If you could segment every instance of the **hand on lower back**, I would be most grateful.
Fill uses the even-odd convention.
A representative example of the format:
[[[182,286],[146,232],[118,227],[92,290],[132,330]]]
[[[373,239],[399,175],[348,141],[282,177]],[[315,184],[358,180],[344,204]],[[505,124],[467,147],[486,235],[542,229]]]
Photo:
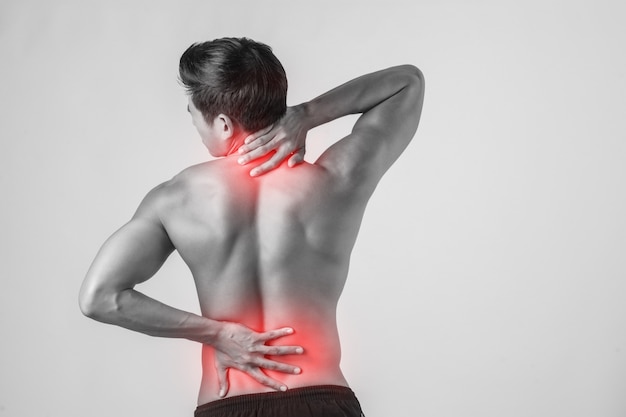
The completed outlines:
[[[257,333],[245,326],[237,323],[224,322],[221,330],[218,335],[217,341],[211,345],[216,349],[215,364],[220,388],[219,396],[224,397],[229,390],[228,373],[228,368],[234,368],[244,372],[261,384],[283,392],[287,387],[279,381],[269,378],[261,369],[265,369],[292,374],[300,374],[300,368],[272,360],[267,358],[266,355],[276,356],[298,354],[303,353],[303,348],[299,346],[267,346],[266,342],[293,334],[293,329],[284,328],[261,333]]]

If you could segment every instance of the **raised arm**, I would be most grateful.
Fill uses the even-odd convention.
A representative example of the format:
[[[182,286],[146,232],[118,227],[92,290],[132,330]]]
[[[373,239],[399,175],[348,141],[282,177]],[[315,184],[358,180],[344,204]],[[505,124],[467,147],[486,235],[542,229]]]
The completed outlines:
[[[336,173],[352,185],[375,185],[382,176],[404,150],[415,134],[420,118],[423,100],[424,83],[422,74],[416,67],[407,65],[391,68],[362,76],[330,91],[306,104],[309,118],[315,126],[348,114],[362,113],[350,134],[333,145],[320,156],[317,163]]]
[[[317,162],[347,181],[365,184],[375,184],[406,147],[414,135],[420,119],[424,90],[424,79],[420,70],[410,65],[403,65],[364,75],[348,82],[306,103],[290,108],[286,116],[269,131],[263,131],[249,137],[241,150],[243,163],[247,163],[273,150],[277,151],[273,158],[253,169],[253,174],[259,175],[275,167],[291,154],[290,166],[302,160],[306,132],[312,128],[349,114],[362,114],[356,123],[351,134],[337,142],[324,152]]]
[[[233,367],[243,371],[262,384],[278,390],[283,388],[283,384],[266,376],[260,368],[276,370],[293,374],[300,371],[295,367],[267,359],[264,355],[282,355],[303,353],[300,346],[267,346],[266,342],[293,333],[292,329],[286,328],[260,333],[255,332],[241,324],[217,321],[166,305],[134,289],[136,285],[149,279],[154,275],[174,249],[164,228],[159,219],[158,212],[160,193],[158,187],[148,194],[131,220],[108,239],[99,251],[88,272],[80,290],[79,305],[85,315],[96,320],[153,336],[176,338],[184,338],[212,346],[217,350],[219,363],[216,363],[220,385],[220,396],[225,395],[228,389],[227,369]]]

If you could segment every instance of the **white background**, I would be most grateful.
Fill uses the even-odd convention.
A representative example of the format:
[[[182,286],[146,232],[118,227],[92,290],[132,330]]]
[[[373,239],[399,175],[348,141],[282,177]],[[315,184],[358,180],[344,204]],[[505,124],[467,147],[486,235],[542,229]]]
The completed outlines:
[[[199,347],[188,341],[157,339],[88,320],[78,311],[77,294],[82,278],[101,243],[130,217],[145,192],[189,165],[209,159],[186,113],[186,98],[176,79],[179,55],[192,43],[224,36],[246,36],[270,44],[285,67],[290,81],[289,104],[296,104],[363,73],[402,63],[416,64],[426,74],[427,90],[421,125],[412,144],[380,184],[368,208],[339,311],[346,373],[368,416],[603,416],[626,416],[626,197],[626,110],[625,7],[622,1],[599,0],[453,1],[236,1],[36,2],[3,0],[0,6],[0,232],[0,416],[192,416],[199,382]],[[175,255],[157,276],[139,289],[179,308],[198,311],[193,284],[184,264]],[[310,158],[348,131],[354,120],[349,118],[310,132]]]

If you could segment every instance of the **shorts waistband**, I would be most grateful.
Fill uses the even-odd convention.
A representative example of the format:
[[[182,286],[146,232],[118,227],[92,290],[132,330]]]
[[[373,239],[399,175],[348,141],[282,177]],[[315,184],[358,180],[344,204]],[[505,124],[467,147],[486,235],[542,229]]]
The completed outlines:
[[[341,399],[352,400],[356,398],[354,392],[349,388],[344,386],[328,385],[321,385],[317,386],[313,386],[290,389],[284,392],[272,392],[248,394],[240,395],[214,401],[198,406],[195,413],[217,412],[225,408],[234,411],[240,411],[247,410],[254,406],[272,406],[280,404],[287,400],[298,400],[302,401],[320,400],[324,401]]]

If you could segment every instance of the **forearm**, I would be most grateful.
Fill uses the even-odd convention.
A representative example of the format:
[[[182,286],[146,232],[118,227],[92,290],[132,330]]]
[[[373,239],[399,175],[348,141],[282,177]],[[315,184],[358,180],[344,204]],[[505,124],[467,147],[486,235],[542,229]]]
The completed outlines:
[[[421,77],[421,72],[416,67],[409,65],[403,65],[390,68],[361,76],[345,83],[319,96],[308,102],[303,103],[297,106],[302,112],[303,124],[310,129],[347,115],[364,113],[399,93],[406,87]]]
[[[133,289],[126,289],[121,291],[95,295],[89,300],[84,300],[81,304],[81,308],[86,315],[94,319],[105,323],[117,325],[138,332],[153,336],[173,338],[183,338],[206,344],[213,344],[223,323],[191,313],[174,308],[147,296]]]

